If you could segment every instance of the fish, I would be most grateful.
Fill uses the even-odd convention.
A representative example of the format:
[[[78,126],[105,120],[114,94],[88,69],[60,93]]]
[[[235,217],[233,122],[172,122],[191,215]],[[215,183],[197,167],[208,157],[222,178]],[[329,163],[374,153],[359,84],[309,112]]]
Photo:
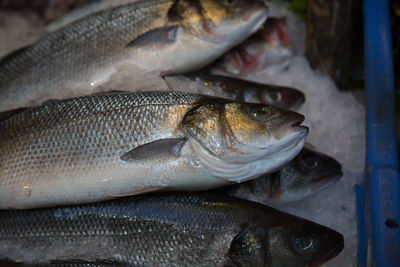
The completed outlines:
[[[235,0],[231,1],[209,0],[190,1],[186,0],[150,0],[139,1],[94,13],[57,30],[49,34],[28,47],[20,49],[2,59],[0,63],[0,112],[39,105],[48,100],[93,94],[97,92],[119,90],[122,85],[131,82],[145,86],[149,75],[156,77],[196,70],[210,63],[227,51],[244,40],[264,23],[268,15],[268,9],[263,0]],[[136,90],[138,88],[122,88]]]
[[[288,34],[287,26],[285,18],[269,18],[258,32],[250,37],[242,44],[230,50],[210,68],[210,72],[214,74],[233,75],[241,77],[245,77],[254,72],[265,71],[270,75],[278,73],[282,71],[289,66],[291,58],[295,55],[295,51],[290,42],[290,38]]]
[[[217,189],[218,191],[228,195],[252,201],[267,205],[278,206],[304,199],[321,191],[335,183],[343,176],[342,167],[340,163],[332,157],[316,151],[310,148],[306,145],[296,158],[278,171],[271,174],[262,175],[258,178],[239,184],[226,187],[221,189]]]
[[[128,266],[271,266],[284,267],[317,266],[333,258],[343,250],[344,242],[341,234],[331,229],[292,215],[287,214],[263,205],[222,195],[207,193],[160,193],[119,199],[103,203],[21,211],[0,211],[0,258],[7,258],[12,261],[45,266],[55,260],[61,262],[76,261],[78,259],[82,262],[111,262]]]
[[[244,181],[275,170],[295,157],[301,151],[309,129],[301,125],[305,118],[300,114],[271,106],[236,102],[206,96],[176,92],[155,92],[109,93],[49,102],[39,107],[25,110],[0,122],[0,209],[23,209],[95,202],[128,195],[134,195],[157,191],[172,190],[191,191],[211,189],[220,186]]]
[[[198,90],[203,85],[208,88],[213,88],[212,92],[222,97],[237,100],[243,102],[273,105],[285,109],[297,110],[305,103],[305,95],[297,89],[248,81],[231,77],[216,75],[200,73],[172,76],[167,76],[165,79],[170,88],[174,90],[180,89],[182,91],[193,86]],[[195,82],[195,85],[188,85],[189,82]],[[220,94],[222,90],[224,93]]]

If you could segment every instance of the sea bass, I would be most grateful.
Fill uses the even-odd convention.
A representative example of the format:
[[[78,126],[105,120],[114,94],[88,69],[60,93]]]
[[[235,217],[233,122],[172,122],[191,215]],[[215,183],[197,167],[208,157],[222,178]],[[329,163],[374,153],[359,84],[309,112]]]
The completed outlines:
[[[244,76],[244,77],[253,72],[264,71],[270,75],[276,74],[286,68],[289,64],[291,59],[294,55],[294,50],[290,44],[290,40],[288,32],[285,18],[269,18],[261,30],[252,36],[245,42],[239,46],[234,48],[221,58],[217,62],[211,69],[212,73],[219,74],[227,74],[239,76]]]
[[[106,262],[126,266],[257,266],[291,267],[317,266],[333,258],[343,250],[343,236],[331,229],[259,204],[219,195],[202,193],[190,194],[156,194],[125,198],[104,203],[24,211],[0,211],[0,258],[43,266],[55,260],[59,262],[76,262],[78,258],[82,264],[72,266],[91,266],[93,262]]]
[[[341,164],[331,157],[318,152],[309,148],[303,148],[299,155],[292,161],[275,173],[263,175],[259,178],[236,185],[231,186],[218,190],[232,196],[257,202],[263,204],[276,206],[303,199],[324,189],[336,182],[343,176]]]
[[[172,76],[168,76],[164,78],[171,89],[183,91],[188,88],[192,88],[198,92],[221,96],[227,98],[249,103],[256,103],[273,105],[281,108],[295,110],[299,108],[305,101],[305,95],[301,92],[293,88],[277,86],[248,81],[225,76],[214,75],[210,74],[199,74],[189,74]],[[208,88],[210,92],[204,90],[203,87]]]
[[[268,105],[241,103],[198,95],[173,92],[145,92],[141,93],[116,93],[102,94],[46,103],[42,106],[22,112],[0,122],[0,209],[21,209],[100,201],[126,195],[132,195],[161,190],[203,190],[247,180],[275,170],[295,157],[303,147],[308,128],[300,126],[305,116]]]
[[[96,13],[61,28],[26,48],[9,55],[0,62],[0,112],[39,104],[49,99],[61,99],[67,97],[85,95],[98,91],[122,89],[116,86],[132,81],[140,85],[140,79],[148,79],[147,73],[151,73],[150,77],[195,70],[204,66],[216,59],[229,49],[241,42],[260,27],[267,17],[268,10],[262,0],[238,0],[234,1],[204,0],[189,1],[185,0],[147,0],[116,7]]]

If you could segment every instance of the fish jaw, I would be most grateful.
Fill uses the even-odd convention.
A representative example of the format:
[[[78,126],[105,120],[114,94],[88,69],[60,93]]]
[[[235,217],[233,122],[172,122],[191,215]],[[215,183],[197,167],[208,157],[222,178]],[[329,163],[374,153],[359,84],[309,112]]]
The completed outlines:
[[[223,180],[227,183],[240,183],[257,177],[263,174],[270,173],[275,171],[290,161],[300,152],[304,145],[306,136],[307,134],[305,130],[300,132],[296,138],[285,147],[279,150],[279,149],[260,158],[253,161],[242,163],[234,162],[221,159],[213,155],[192,138],[191,142],[192,148],[197,157],[199,162],[206,167],[206,168],[211,174],[213,176]]]

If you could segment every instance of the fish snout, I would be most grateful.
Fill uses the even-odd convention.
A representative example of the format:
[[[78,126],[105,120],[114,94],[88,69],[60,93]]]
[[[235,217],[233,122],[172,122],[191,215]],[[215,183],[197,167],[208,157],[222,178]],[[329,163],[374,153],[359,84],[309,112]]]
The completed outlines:
[[[286,121],[286,122],[283,127],[290,131],[298,133],[303,137],[305,137],[308,133],[308,128],[300,125],[304,122],[305,118],[304,116],[298,113],[289,111],[285,113]]]
[[[305,139],[308,133],[308,128],[301,125],[305,118],[304,116],[298,113],[292,111],[276,108],[279,110],[275,114],[271,120],[270,125],[272,130],[271,132],[275,139],[284,141],[285,143],[289,143],[291,144],[299,142],[304,139]]]
[[[316,267],[321,265],[325,263],[334,258],[341,253],[344,248],[344,240],[343,235],[337,232],[332,230],[331,233],[329,233],[325,234],[323,240],[320,241],[321,247],[319,253],[313,258],[315,259],[310,260],[307,265],[309,267]]]
[[[297,109],[302,105],[305,103],[305,95],[301,92],[297,90],[292,90],[286,94],[285,99],[287,102],[287,106],[291,108],[289,109]]]

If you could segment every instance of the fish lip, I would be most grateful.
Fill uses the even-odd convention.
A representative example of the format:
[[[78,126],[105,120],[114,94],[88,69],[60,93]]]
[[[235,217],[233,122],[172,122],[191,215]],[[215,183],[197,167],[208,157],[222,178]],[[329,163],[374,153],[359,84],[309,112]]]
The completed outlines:
[[[309,128],[305,126],[301,125],[300,124],[302,123],[295,124],[297,125],[292,125],[292,129],[294,133],[299,133],[300,135],[299,139],[305,139],[309,132]]]
[[[300,126],[304,121],[305,120],[305,116],[302,115],[297,113],[295,113],[292,115],[291,124],[292,122],[291,126],[294,127]]]

